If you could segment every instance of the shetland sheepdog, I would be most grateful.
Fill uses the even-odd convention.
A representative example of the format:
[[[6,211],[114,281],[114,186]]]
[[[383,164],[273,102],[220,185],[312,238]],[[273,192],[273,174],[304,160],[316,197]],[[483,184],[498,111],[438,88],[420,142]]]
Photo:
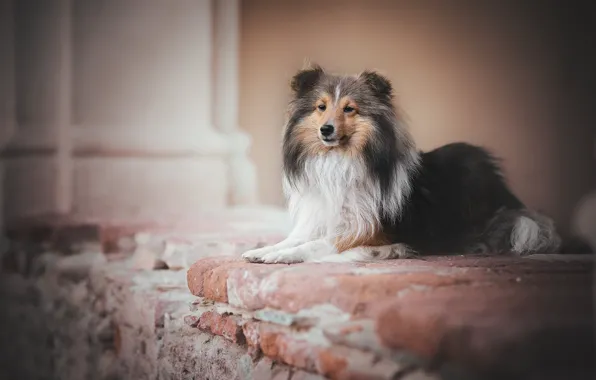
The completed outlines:
[[[292,95],[283,137],[283,185],[294,226],[288,237],[277,244],[245,252],[242,257],[251,262],[276,263],[364,261],[401,258],[413,255],[446,254],[510,254],[556,253],[562,243],[551,219],[527,208],[508,188],[496,159],[485,149],[465,143],[452,143],[428,152],[419,152],[409,132],[402,113],[394,106],[392,85],[388,79],[376,72],[366,71],[354,76],[332,75],[317,65],[297,72],[291,82]]]

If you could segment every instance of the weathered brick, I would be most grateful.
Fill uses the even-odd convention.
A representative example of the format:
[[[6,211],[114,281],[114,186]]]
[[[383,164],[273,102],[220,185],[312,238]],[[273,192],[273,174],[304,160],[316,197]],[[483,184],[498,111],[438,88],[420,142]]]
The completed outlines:
[[[244,332],[250,346],[257,346],[263,354],[273,360],[282,362],[309,372],[315,372],[332,379],[392,379],[399,373],[404,370],[403,366],[395,362],[383,359],[372,353],[352,349],[332,344],[324,338],[321,331],[316,329],[302,329],[298,330],[269,323],[252,321],[244,325]]]
[[[193,264],[187,272],[187,281],[190,292],[195,296],[204,297],[206,291],[210,294],[219,293],[227,294],[225,285],[226,277],[217,283],[210,281],[212,277],[211,272],[216,268],[224,266],[228,263],[238,261],[231,258],[216,258],[215,257],[202,259]],[[227,302],[227,297],[226,295],[223,302]]]
[[[227,282],[228,276],[231,270],[238,267],[242,267],[245,263],[235,260],[231,260],[223,266],[218,266],[206,273],[204,287],[204,294],[205,298],[213,300],[217,302],[228,303]]]
[[[252,264],[227,258],[212,258],[200,260],[188,270],[189,286],[193,294],[206,297],[221,302],[229,302],[228,291],[232,294],[232,304],[250,309],[270,307],[292,312],[320,304],[329,303],[357,316],[372,314],[371,302],[394,296],[400,291],[415,286],[443,286],[470,282],[471,278],[463,276],[469,270],[460,268],[444,268],[439,271],[423,262],[422,265],[391,265],[385,266],[305,264],[297,266]]]
[[[132,238],[140,231],[157,231],[171,229],[173,224],[155,221],[95,219],[82,218],[70,215],[45,215],[47,216],[31,217],[12,221],[7,228],[7,236],[14,240],[49,244],[57,250],[66,251],[76,248],[78,244],[91,242],[99,244],[103,253],[118,253],[125,249],[130,252],[134,249],[134,245],[123,246],[123,239]]]
[[[286,218],[285,213],[278,210],[269,210],[256,208],[250,214],[237,210],[223,210],[213,213],[207,212],[195,215],[193,219],[184,220],[172,216],[165,218],[161,215],[153,217],[118,219],[102,218],[104,219],[86,218],[76,215],[50,214],[11,220],[7,222],[6,235],[12,240],[47,244],[61,251],[79,249],[78,245],[82,243],[96,243],[101,246],[104,253],[120,253],[124,250],[129,253],[135,249],[135,235],[139,233],[147,233],[171,243],[185,242],[191,244],[209,238],[215,242],[230,242],[239,249],[251,249],[257,245],[272,244],[282,240],[287,233]],[[269,220],[270,224],[253,222],[255,217]]]
[[[248,345],[255,348],[260,349],[259,343],[260,341],[259,331],[260,323],[255,321],[247,321],[242,327],[244,336]]]
[[[195,315],[189,314],[190,315],[186,315],[183,317],[184,321],[185,324],[191,327],[197,327],[200,317]]]
[[[261,350],[266,356],[309,371],[315,371],[330,377],[359,376],[354,363],[360,360],[358,368],[368,367],[368,375],[374,366],[362,356],[363,352],[374,352],[387,358],[394,352],[406,352],[436,363],[456,363],[473,372],[481,373],[498,368],[501,373],[519,375],[521,361],[537,369],[540,358],[550,361],[551,367],[565,360],[585,366],[591,353],[596,352],[592,341],[591,277],[594,267],[588,259],[523,258],[510,256],[490,257],[461,257],[455,256],[391,261],[367,264],[319,264],[275,265],[249,264],[239,260],[215,259],[198,261],[199,271],[189,270],[203,280],[202,286],[217,288],[212,297],[226,300],[236,306],[251,309],[267,308],[289,314],[298,314],[317,307],[338,308],[352,316],[353,324],[345,323],[342,329],[324,329],[323,335],[317,335],[317,327],[310,329],[277,326],[271,323],[250,321],[242,327],[249,347]],[[542,347],[545,341],[547,345],[578,348],[579,356],[559,355]],[[361,350],[358,358],[341,353],[344,348]],[[227,298],[220,297],[225,290]],[[522,346],[526,352],[517,352]],[[328,343],[321,344],[320,337]]]
[[[297,370],[267,358],[262,358],[256,365],[252,372],[252,378],[256,380],[324,380],[324,377],[303,371]]]
[[[507,367],[521,362],[525,365],[535,365],[544,360],[550,365],[561,365],[567,361],[586,366],[596,352],[592,337],[594,333],[592,302],[590,288],[585,286],[566,286],[562,283],[549,283],[544,280],[541,287],[528,287],[521,283],[503,283],[479,286],[461,286],[438,288],[430,292],[413,292],[393,301],[380,312],[376,321],[377,334],[383,344],[394,349],[405,349],[429,359],[459,364],[480,373],[498,368],[504,373],[519,375],[518,368]],[[564,346],[573,353],[561,351]]]
[[[221,336],[234,343],[244,344],[245,340],[239,317],[231,315],[222,315],[213,311],[207,311],[200,316],[197,327],[202,330],[209,331],[214,334]]]
[[[323,303],[330,303],[356,316],[372,316],[382,299],[394,297],[416,288],[431,288],[467,284],[514,282],[523,281],[527,284],[537,284],[557,278],[563,281],[582,281],[578,275],[592,272],[586,263],[566,263],[536,262],[525,259],[509,257],[512,263],[508,263],[506,258],[459,258],[447,257],[443,264],[436,258],[429,260],[399,260],[380,263],[361,265],[352,264],[334,265],[325,264],[273,265],[252,264],[226,258],[216,258],[200,260],[189,271],[189,286],[193,294],[205,296],[221,302],[229,302],[236,306],[251,309],[270,307],[292,312]]]
[[[273,273],[284,267],[287,268],[287,265],[273,265],[256,264],[252,265],[242,265],[229,271],[226,285],[228,293],[228,301],[231,305],[244,308],[250,310],[254,310],[261,309],[266,307],[266,302],[261,298],[263,280]]]
[[[183,310],[187,310],[188,306],[188,300],[171,299],[163,298],[159,293],[155,302],[154,311],[154,316],[155,326],[159,328],[164,326],[164,319],[167,315]],[[161,290],[155,289],[159,292]]]
[[[41,244],[42,243],[62,252],[69,252],[78,244],[91,242],[98,243],[101,241],[101,224],[92,221],[74,220],[65,216],[48,215],[23,219],[12,221],[7,225],[6,232],[6,236],[13,241]]]
[[[252,373],[252,379],[290,380],[292,370],[288,367],[277,363],[268,358],[264,358],[258,362],[254,369]]]

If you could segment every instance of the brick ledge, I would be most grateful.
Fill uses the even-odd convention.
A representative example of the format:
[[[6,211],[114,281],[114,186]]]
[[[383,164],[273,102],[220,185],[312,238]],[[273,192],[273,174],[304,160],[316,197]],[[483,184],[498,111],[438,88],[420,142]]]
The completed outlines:
[[[198,260],[187,272],[188,287],[194,296],[233,307],[236,311],[214,312],[187,317],[187,322],[203,330],[244,342],[271,358],[334,378],[352,377],[356,361],[368,369],[364,378],[376,378],[375,371],[384,367],[384,377],[415,364],[460,371],[487,379],[495,373],[512,378],[533,375],[559,379],[560,369],[571,363],[579,370],[594,373],[592,362],[595,352],[592,302],[593,256],[537,255],[525,258],[457,256],[402,260],[365,264],[331,264],[267,265],[246,263],[239,259],[215,257]],[[367,362],[364,353],[372,353],[375,361]]]

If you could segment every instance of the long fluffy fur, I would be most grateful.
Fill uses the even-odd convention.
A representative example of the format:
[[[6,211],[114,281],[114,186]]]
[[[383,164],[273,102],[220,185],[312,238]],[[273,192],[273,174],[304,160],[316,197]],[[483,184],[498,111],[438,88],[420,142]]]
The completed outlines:
[[[248,261],[263,262],[337,261],[355,261],[404,257],[415,252],[419,254],[484,252],[491,253],[513,252],[521,255],[538,252],[555,252],[561,241],[550,219],[528,209],[509,191],[495,158],[484,149],[463,143],[450,144],[427,153],[417,151],[403,117],[393,105],[393,91],[389,80],[374,72],[367,71],[355,76],[340,76],[327,74],[318,66],[297,72],[291,83],[293,98],[289,106],[283,141],[283,186],[295,226],[289,237],[276,245],[247,252],[243,255]],[[333,140],[326,140],[319,130],[324,125],[335,126]]]

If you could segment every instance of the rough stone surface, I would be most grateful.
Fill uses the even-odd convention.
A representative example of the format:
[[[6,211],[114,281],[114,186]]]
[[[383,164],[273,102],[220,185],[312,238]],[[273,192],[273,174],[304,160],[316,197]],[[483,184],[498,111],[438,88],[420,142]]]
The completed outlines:
[[[593,255],[535,255],[527,257],[433,257],[362,264],[259,265],[246,263],[237,257],[242,250],[280,240],[284,234],[274,215],[245,210],[177,224],[146,222],[103,222],[60,219],[12,229],[11,242],[2,246],[0,286],[0,378],[45,379],[309,379],[476,380],[509,379],[592,379],[594,374],[594,316],[592,292]]]
[[[45,247],[64,252],[87,250],[90,244],[105,253],[118,253],[140,251],[140,255],[151,256],[154,260],[169,261],[175,269],[186,268],[200,258],[209,256],[235,254],[252,248],[277,242],[286,236],[290,226],[287,214],[280,209],[259,207],[238,207],[206,214],[202,213],[193,219],[187,220],[161,215],[134,220],[106,220],[90,219],[75,215],[49,215],[9,221],[6,234],[11,241],[25,243],[43,243]],[[141,266],[147,266],[146,260],[141,260]]]
[[[534,255],[526,258],[510,257],[437,257],[364,264],[320,264],[278,265],[250,264],[234,258],[210,258],[199,260],[187,272],[189,290],[195,295],[230,305],[251,314],[249,322],[237,318],[248,346],[272,359],[333,378],[392,378],[406,373],[412,367],[428,366],[440,368],[446,378],[452,373],[484,379],[501,378],[565,378],[563,370],[575,369],[574,378],[589,378],[594,372],[593,360],[595,356],[592,278],[594,273],[593,256]],[[375,353],[369,362],[365,353]]]
[[[240,323],[239,317],[231,315],[221,315],[213,311],[209,311],[202,314],[199,319],[197,324],[200,329],[208,331],[216,335],[222,336],[230,341],[234,343],[244,343],[244,337]]]
[[[241,337],[237,316],[229,314],[223,319],[229,322],[218,325],[215,319],[204,325],[209,315],[218,316],[230,308],[207,301],[200,305],[187,289],[186,272],[179,270],[149,270],[138,268],[133,252],[139,249],[138,240],[130,247],[120,241],[113,250],[99,240],[108,223],[82,224],[68,219],[42,218],[11,229],[11,243],[2,247],[0,285],[0,378],[5,379],[247,379],[322,379],[317,375],[308,373],[277,363],[274,371],[263,372],[270,363],[260,364],[263,359],[252,356],[247,346],[233,338]],[[206,257],[217,254],[216,250],[204,248],[216,241],[220,247],[231,243],[237,250],[240,242],[254,242],[274,237],[279,224],[250,225],[250,212],[227,218],[220,215],[216,220],[225,222],[205,228],[185,227],[140,223],[131,225],[123,224],[112,230],[112,239],[120,233],[134,240],[137,236],[162,239],[177,245],[182,241],[188,244],[205,243],[197,252]],[[209,326],[207,333],[198,328],[202,315],[210,310],[203,318],[203,326]]]
[[[107,261],[101,253],[64,256],[49,253],[38,255],[34,262],[38,269],[35,276],[18,273],[3,274],[0,278],[0,379],[219,379],[323,379],[316,375],[302,372],[282,364],[276,364],[273,371],[266,372],[268,364],[260,364],[263,359],[254,360],[247,349],[238,338],[243,337],[238,317],[229,314],[222,319],[211,302],[197,308],[194,297],[187,292],[185,273],[181,271],[141,271],[134,269],[128,259],[117,258]],[[193,309],[198,316],[194,327],[186,325]],[[199,319],[210,332],[202,332],[198,327]]]

